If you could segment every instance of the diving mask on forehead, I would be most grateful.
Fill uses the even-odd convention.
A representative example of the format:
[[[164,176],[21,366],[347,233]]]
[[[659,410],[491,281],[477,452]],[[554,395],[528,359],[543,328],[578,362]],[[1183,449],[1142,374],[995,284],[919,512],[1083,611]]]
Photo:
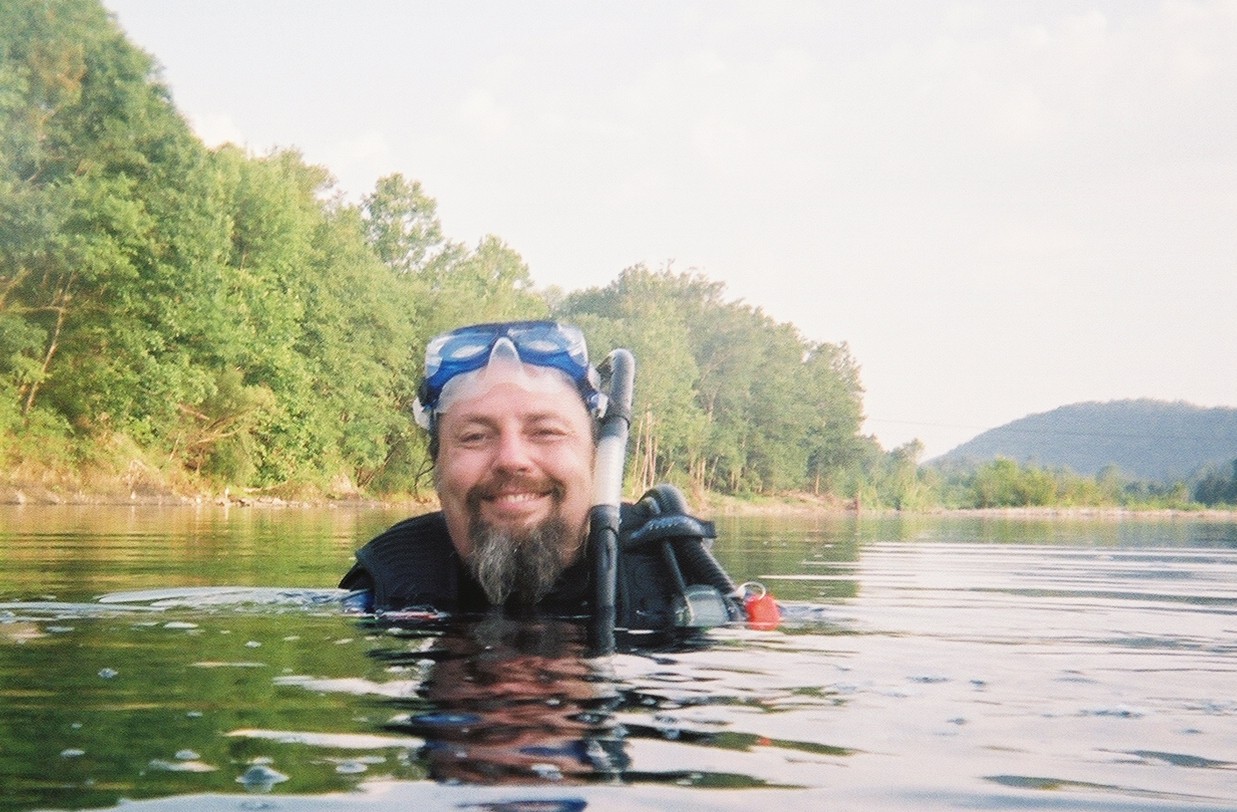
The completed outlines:
[[[426,349],[425,377],[413,408],[417,423],[429,431],[436,417],[447,410],[451,403],[463,397],[474,397],[500,382],[512,382],[530,391],[541,391],[566,384],[578,392],[591,413],[598,417],[605,411],[606,397],[599,389],[598,372],[588,362],[587,348],[582,332],[576,327],[548,320],[474,325],[442,334],[430,341]]]

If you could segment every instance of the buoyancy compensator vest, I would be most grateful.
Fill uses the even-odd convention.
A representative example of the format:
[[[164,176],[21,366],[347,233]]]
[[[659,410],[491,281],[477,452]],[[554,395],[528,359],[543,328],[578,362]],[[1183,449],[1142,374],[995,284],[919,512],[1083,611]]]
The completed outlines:
[[[631,629],[707,628],[743,618],[740,591],[711,553],[711,546],[716,537],[714,524],[689,515],[683,494],[672,485],[662,484],[650,490],[634,505],[624,507],[619,542],[616,627]]]

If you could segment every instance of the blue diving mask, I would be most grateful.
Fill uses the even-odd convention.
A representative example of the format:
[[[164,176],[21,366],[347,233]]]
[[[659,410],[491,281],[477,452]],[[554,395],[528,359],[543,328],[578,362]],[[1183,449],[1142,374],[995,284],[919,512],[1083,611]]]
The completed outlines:
[[[464,375],[482,370],[494,363],[516,363],[557,370],[576,388],[590,412],[599,417],[604,411],[607,397],[600,391],[598,371],[589,364],[587,346],[582,332],[575,326],[549,321],[522,321],[516,322],[483,324],[464,327],[440,335],[431,340],[426,348],[425,375],[414,409],[418,424],[429,430],[436,414],[443,410],[442,395],[448,384]]]

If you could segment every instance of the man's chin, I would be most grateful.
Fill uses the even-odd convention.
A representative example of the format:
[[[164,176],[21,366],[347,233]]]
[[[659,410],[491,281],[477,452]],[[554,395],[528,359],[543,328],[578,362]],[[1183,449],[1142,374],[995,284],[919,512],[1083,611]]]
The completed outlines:
[[[564,529],[561,520],[554,519],[534,524],[521,531],[488,523],[482,519],[469,528],[474,550],[467,561],[474,576],[481,585],[491,603],[501,604],[514,594],[522,603],[533,604],[550,591],[564,567],[562,556]]]

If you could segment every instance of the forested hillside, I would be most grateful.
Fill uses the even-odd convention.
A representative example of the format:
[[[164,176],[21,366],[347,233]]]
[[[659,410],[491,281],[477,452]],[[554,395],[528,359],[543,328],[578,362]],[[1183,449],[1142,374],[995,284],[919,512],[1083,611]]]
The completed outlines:
[[[415,181],[391,174],[357,205],[341,198],[327,168],[308,165],[293,148],[256,156],[231,145],[207,150],[178,113],[151,57],[132,46],[97,0],[8,0],[0,6],[0,461],[7,481],[119,482],[126,487],[244,488],[391,493],[413,490],[426,468],[424,439],[409,418],[425,341],[441,330],[466,322],[552,316],[573,320],[585,329],[596,356],[617,344],[633,348],[639,363],[631,486],[667,478],[693,488],[735,493],[805,490],[873,500],[884,486],[915,489],[916,445],[887,454],[861,434],[862,396],[858,365],[844,345],[813,343],[749,305],[727,299],[724,287],[701,276],[630,268],[601,290],[538,291],[520,254],[495,236],[464,246],[443,233],[432,197]]]
[[[1063,468],[1091,477],[1111,467],[1128,476],[1160,482],[1188,479],[1209,468],[1225,467],[1237,457],[1237,409],[1197,407],[1186,403],[1149,400],[1129,400],[1104,403],[1080,403],[1029,416],[981,434],[933,462],[945,466],[965,462],[983,462],[999,457],[1049,468]]]

